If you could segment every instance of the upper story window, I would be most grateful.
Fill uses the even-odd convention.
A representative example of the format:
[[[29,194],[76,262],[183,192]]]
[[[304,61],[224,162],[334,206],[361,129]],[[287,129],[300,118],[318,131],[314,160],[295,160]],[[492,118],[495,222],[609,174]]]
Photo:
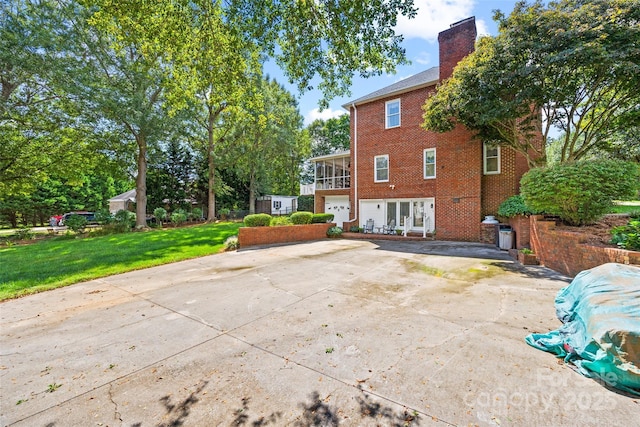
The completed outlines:
[[[483,164],[484,174],[500,174],[500,146],[487,143],[483,143]]]
[[[424,149],[424,179],[432,179],[436,177],[436,148],[430,149]]]
[[[381,155],[374,158],[375,176],[374,182],[384,182],[389,181],[389,155]]]
[[[385,102],[385,128],[392,128],[401,126],[400,105],[400,98],[395,100]]]

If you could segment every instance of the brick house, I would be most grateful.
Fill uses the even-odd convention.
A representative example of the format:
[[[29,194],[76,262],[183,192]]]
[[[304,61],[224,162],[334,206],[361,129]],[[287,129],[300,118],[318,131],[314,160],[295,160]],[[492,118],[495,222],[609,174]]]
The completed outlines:
[[[437,84],[449,77],[458,62],[474,50],[476,35],[475,17],[453,24],[438,36],[440,65],[378,90],[344,105],[351,112],[351,151],[312,159],[316,166],[315,211],[334,213],[336,222],[347,230],[353,225],[363,226],[368,219],[373,219],[377,228],[393,221],[396,228],[415,233],[436,232],[436,238],[446,240],[481,241],[481,222],[485,215],[495,215],[499,204],[507,198],[519,192],[519,180],[529,168],[525,158],[508,148],[488,145],[475,138],[472,132],[460,125],[450,132],[440,134],[426,131],[421,128],[424,100],[435,92]]]

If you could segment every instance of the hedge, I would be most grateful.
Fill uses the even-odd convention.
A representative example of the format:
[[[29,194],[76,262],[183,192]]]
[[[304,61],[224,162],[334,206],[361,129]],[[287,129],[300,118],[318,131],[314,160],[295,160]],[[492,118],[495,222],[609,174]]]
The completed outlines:
[[[312,220],[313,216],[313,213],[309,212],[299,211],[300,212],[296,212],[291,215],[291,220],[293,224],[297,225],[306,224],[310,224]]]
[[[245,226],[250,227],[256,227],[269,226],[271,221],[271,215],[265,214],[252,214],[245,216],[244,221]]]
[[[317,214],[313,214],[311,223],[327,223],[332,222],[334,218],[334,214],[326,213],[315,213]]]

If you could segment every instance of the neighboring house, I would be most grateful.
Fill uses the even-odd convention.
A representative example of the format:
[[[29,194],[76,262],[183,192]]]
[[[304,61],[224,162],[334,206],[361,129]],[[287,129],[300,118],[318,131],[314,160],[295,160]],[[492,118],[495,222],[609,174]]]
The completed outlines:
[[[114,197],[108,200],[109,204],[109,210],[111,214],[115,214],[120,210],[129,210],[130,205],[134,204],[136,200],[136,190],[134,189],[121,194]]]
[[[440,65],[359,98],[343,106],[351,115],[351,147],[350,152],[314,158],[316,169],[315,211],[336,213],[335,221],[347,229],[354,224],[363,227],[368,219],[373,219],[377,228],[394,221],[396,228],[418,233],[437,231],[437,239],[471,241],[480,241],[481,221],[485,215],[495,215],[501,201],[519,192],[519,180],[529,168],[524,157],[507,148],[488,145],[473,137],[472,133],[460,125],[450,132],[440,134],[423,130],[420,126],[422,122],[422,106],[427,98],[435,92],[437,84],[450,76],[456,64],[474,50],[476,35],[475,17],[453,24],[439,35]]]

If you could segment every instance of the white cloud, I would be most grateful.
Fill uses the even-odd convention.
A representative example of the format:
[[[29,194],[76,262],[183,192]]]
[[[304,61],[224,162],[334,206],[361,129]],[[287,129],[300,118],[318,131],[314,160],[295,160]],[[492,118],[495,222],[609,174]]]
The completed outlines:
[[[325,109],[321,111],[319,108],[315,108],[309,111],[305,117],[305,125],[311,124],[314,120],[318,119],[327,120],[331,118],[335,118],[347,113],[346,111],[341,109],[337,110],[334,110],[330,108]]]
[[[418,9],[416,17],[410,20],[403,16],[399,16],[396,28],[396,32],[403,35],[405,39],[416,38],[424,39],[432,42],[437,40],[438,33],[448,28],[450,24],[472,16],[475,0],[415,0],[414,4]],[[486,30],[486,25],[482,24]]]
[[[431,55],[429,52],[425,51],[421,51],[414,59],[414,63],[415,62],[422,65],[427,65],[431,63]]]
[[[476,20],[476,24],[478,37],[491,35],[490,31],[489,31],[486,23],[484,20],[478,19],[480,20]]]

